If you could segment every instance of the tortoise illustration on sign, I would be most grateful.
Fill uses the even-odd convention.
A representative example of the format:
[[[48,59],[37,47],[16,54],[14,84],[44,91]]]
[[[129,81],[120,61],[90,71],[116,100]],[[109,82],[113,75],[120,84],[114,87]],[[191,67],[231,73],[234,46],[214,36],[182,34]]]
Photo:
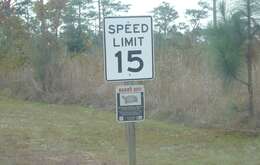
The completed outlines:
[[[123,101],[124,99],[125,104],[130,104],[138,102],[138,97],[135,95],[129,95],[127,96],[122,96]]]

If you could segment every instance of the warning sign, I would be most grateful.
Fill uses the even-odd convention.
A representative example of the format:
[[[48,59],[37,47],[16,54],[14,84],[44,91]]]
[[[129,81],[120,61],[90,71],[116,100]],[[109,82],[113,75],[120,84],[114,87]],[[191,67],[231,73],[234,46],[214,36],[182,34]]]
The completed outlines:
[[[130,85],[126,86],[121,86],[117,87],[116,92],[116,107],[117,107],[116,111],[117,121],[122,122],[133,122],[140,121],[144,120],[145,116],[144,105],[144,86],[142,85]]]

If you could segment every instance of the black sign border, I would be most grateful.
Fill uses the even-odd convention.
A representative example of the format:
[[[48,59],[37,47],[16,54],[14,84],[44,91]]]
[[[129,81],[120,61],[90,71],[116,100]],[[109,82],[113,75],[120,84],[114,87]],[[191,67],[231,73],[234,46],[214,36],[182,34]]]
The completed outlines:
[[[153,80],[155,76],[155,71],[154,54],[154,42],[153,25],[153,20],[152,16],[116,16],[110,17],[110,16],[108,17],[104,17],[103,22],[103,51],[105,64],[104,67],[105,77],[106,81],[111,82],[115,82],[132,81],[136,81],[149,80]],[[106,38],[105,23],[105,19],[118,18],[145,18],[143,17],[147,18],[147,17],[151,19],[151,32],[152,56],[152,77],[148,78],[142,78],[134,79],[136,78],[130,79],[120,79],[108,80],[107,77],[107,66],[106,44]]]

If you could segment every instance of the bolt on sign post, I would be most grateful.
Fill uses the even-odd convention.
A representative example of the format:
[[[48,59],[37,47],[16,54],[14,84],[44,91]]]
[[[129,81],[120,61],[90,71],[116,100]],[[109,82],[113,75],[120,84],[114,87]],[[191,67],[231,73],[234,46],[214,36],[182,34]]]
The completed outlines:
[[[143,85],[131,85],[130,81],[137,80],[148,80],[154,78],[154,65],[153,30],[152,16],[126,16],[122,17],[104,17],[104,61],[105,65],[104,67],[105,79],[110,82],[117,81],[125,82],[125,85],[117,87],[116,92],[116,118],[119,123],[127,123],[128,148],[129,152],[129,165],[136,165],[136,149],[135,126],[135,122],[142,121],[145,119],[144,89]]]

